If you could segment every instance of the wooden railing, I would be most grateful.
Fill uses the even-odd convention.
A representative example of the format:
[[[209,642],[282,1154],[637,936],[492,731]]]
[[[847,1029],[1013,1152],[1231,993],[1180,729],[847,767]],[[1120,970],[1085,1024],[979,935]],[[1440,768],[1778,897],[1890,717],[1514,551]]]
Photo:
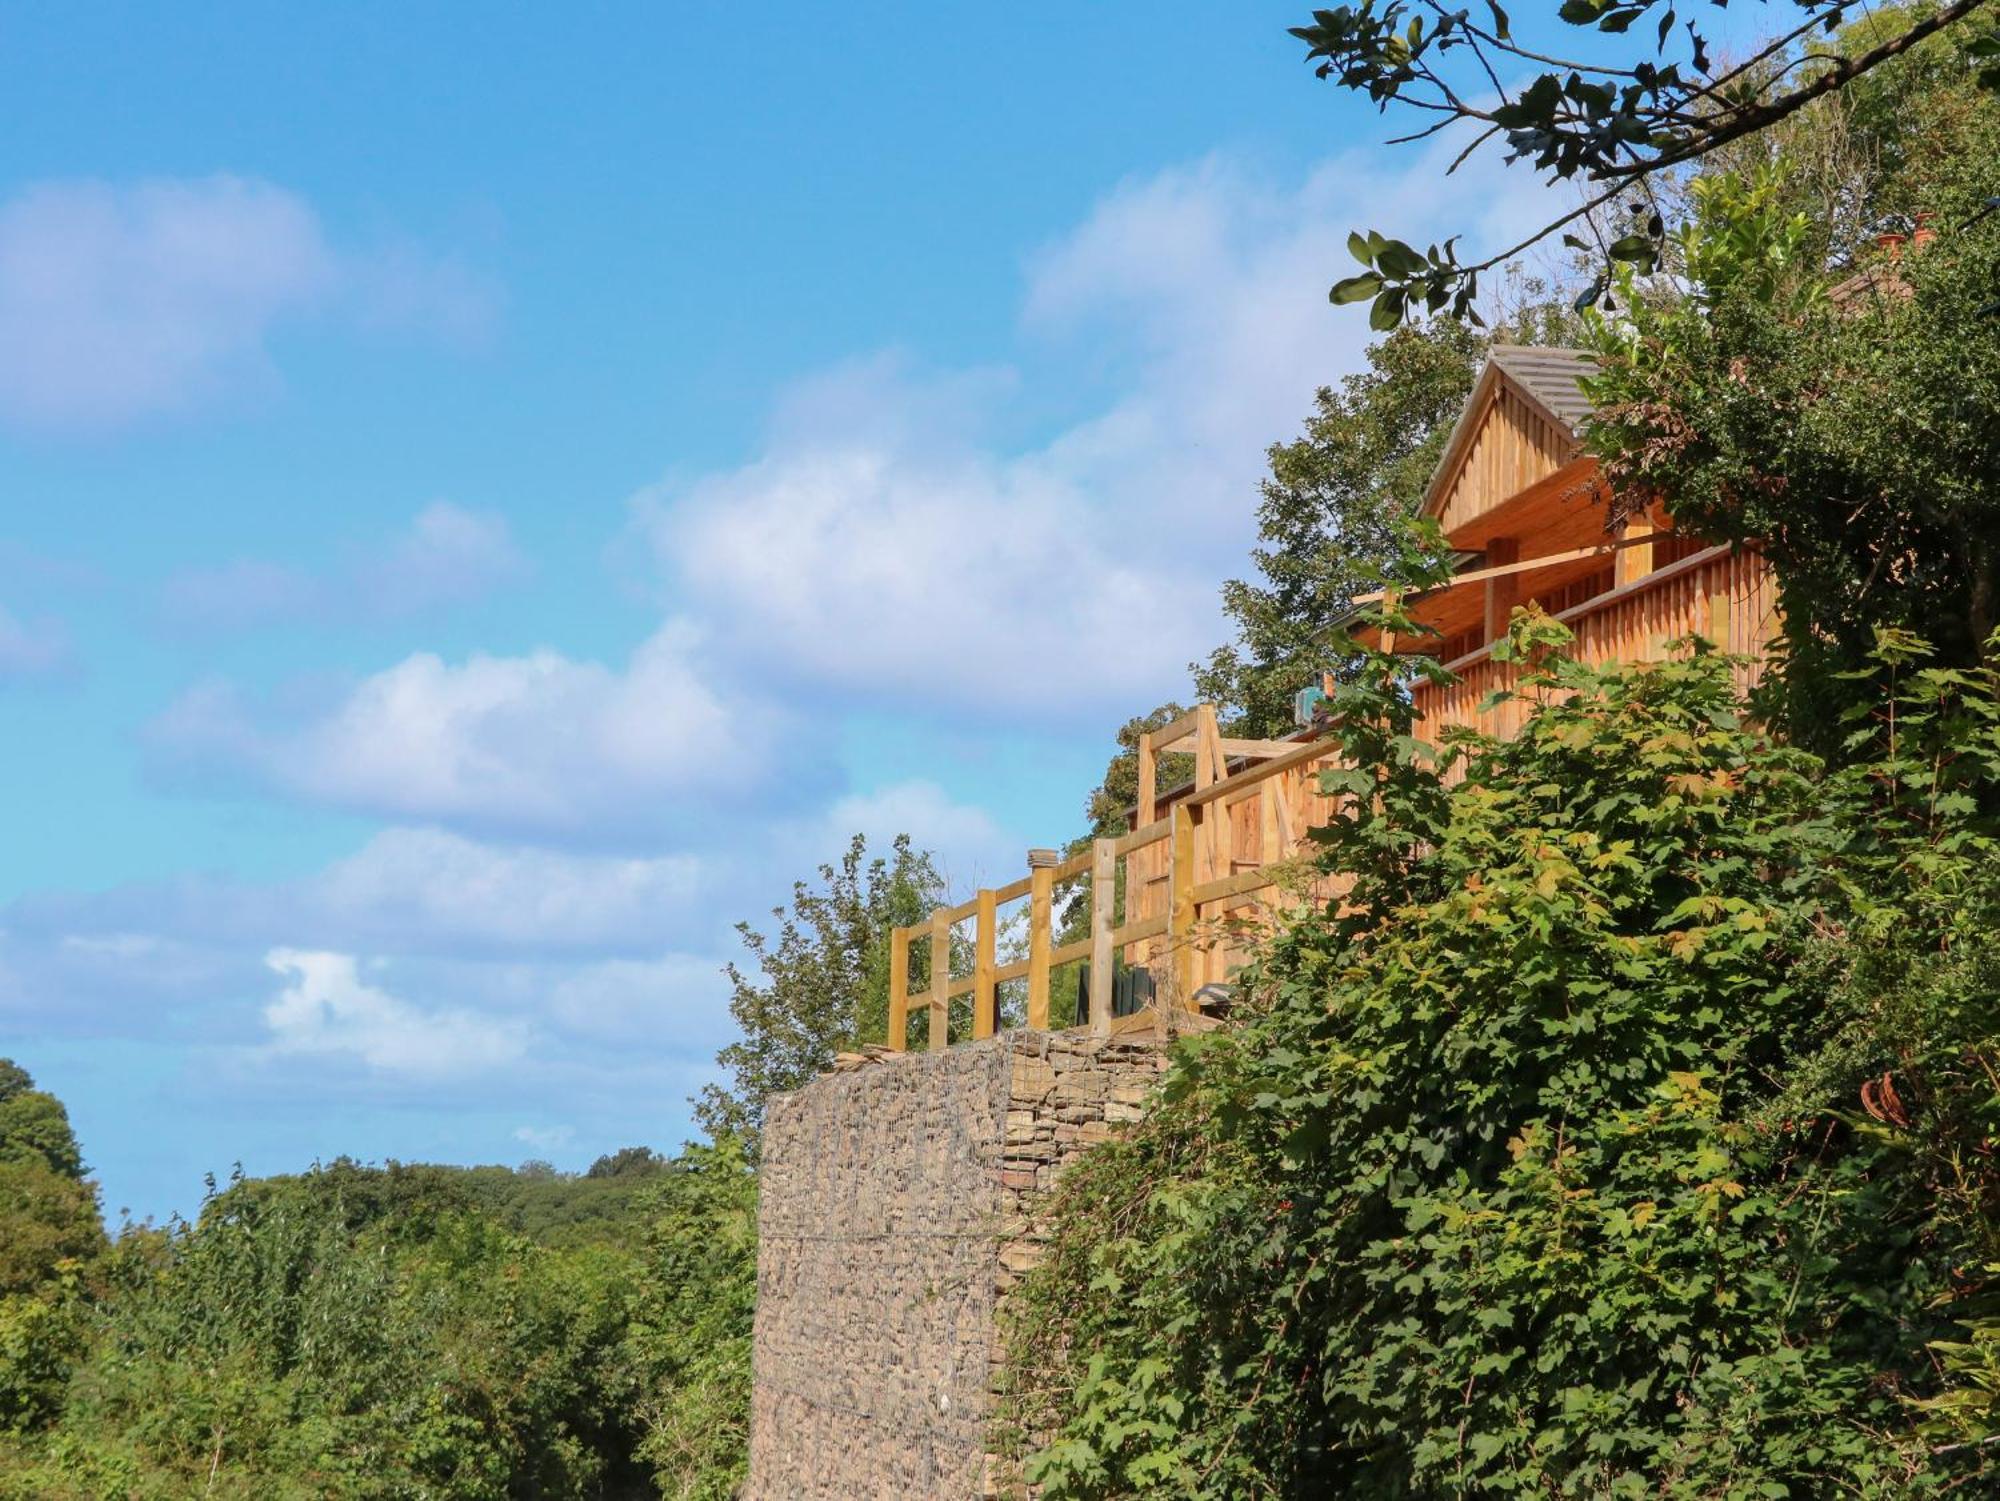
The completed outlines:
[[[969,997],[967,1036],[988,1038],[1001,1026],[1001,986],[1025,980],[1022,1024],[1042,1030],[1051,1023],[1053,976],[1068,965],[1085,964],[1088,978],[1074,1022],[1100,1034],[1198,1018],[1203,987],[1225,979],[1253,936],[1276,918],[1285,900],[1326,900],[1338,890],[1297,860],[1309,829],[1328,820],[1339,799],[1319,788],[1319,772],[1339,755],[1338,737],[1323,731],[1280,741],[1231,739],[1220,735],[1213,706],[1203,706],[1139,742],[1139,791],[1131,830],[1063,860],[1054,850],[1030,851],[1028,876],[933,913],[927,923],[893,930],[890,951],[888,1044],[905,1049],[913,1013],[927,1012],[926,1044],[934,1050],[949,1045],[953,1001]],[[1774,584],[1759,554],[1711,547],[1558,614],[1575,636],[1571,652],[1591,665],[1659,660],[1674,639],[1696,634],[1751,660],[1737,673],[1742,688],[1754,682],[1777,624]],[[1490,694],[1515,682],[1521,664],[1494,660],[1489,646],[1449,663],[1455,681],[1416,689],[1417,737],[1433,741],[1450,725],[1469,725],[1504,739],[1517,732],[1530,706],[1511,699],[1481,710]],[[1120,961],[1152,971],[1156,1003],[1132,1018],[1112,1017],[1113,978]],[[1086,936],[1056,943],[1056,888],[1088,879]],[[998,963],[1003,909],[1027,901],[1024,953]],[[1191,755],[1195,773],[1185,785],[1160,793],[1155,786],[1161,754]],[[927,943],[927,984],[912,992],[912,950]],[[968,972],[954,976],[954,954],[969,955]],[[969,944],[957,931],[972,924]]]
[[[1155,980],[1157,1008],[1194,1016],[1197,994],[1232,944],[1213,925],[1281,884],[1280,863],[1305,835],[1299,803],[1317,800],[1315,766],[1339,754],[1334,737],[1244,742],[1214,735],[1214,707],[1206,706],[1141,745],[1144,766],[1190,737],[1203,771],[1221,771],[1168,795],[1166,812],[1113,839],[1098,839],[1065,862],[1052,851],[1031,851],[1027,879],[978,893],[957,907],[940,907],[927,922],[891,933],[887,1045],[905,1048],[912,1013],[928,1012],[928,1044],[933,1050],[948,1044],[953,1001],[970,996],[970,1038],[991,1037],[1000,1024],[1000,986],[1026,980],[1022,1024],[1038,1029],[1050,1025],[1053,973],[1077,962],[1089,968],[1076,1024],[1112,1034],[1112,987],[1118,963],[1171,963]],[[1054,894],[1059,883],[1088,878],[1086,936],[1054,944]],[[1002,965],[997,954],[1003,908],[1027,900],[1026,955]],[[970,973],[952,974],[956,928],[971,922]],[[1234,839],[1244,806],[1258,812],[1258,841],[1250,850]],[[912,947],[928,942],[928,986],[911,990]],[[1142,777],[1142,811],[1155,804]],[[1157,1013],[1147,1013],[1129,1025],[1152,1025]]]

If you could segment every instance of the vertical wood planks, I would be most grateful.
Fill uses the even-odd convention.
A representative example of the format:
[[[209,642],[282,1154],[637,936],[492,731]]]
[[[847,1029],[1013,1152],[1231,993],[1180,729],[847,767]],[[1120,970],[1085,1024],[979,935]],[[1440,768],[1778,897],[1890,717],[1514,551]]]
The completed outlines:
[[[1099,837],[1092,845],[1091,918],[1091,948],[1088,1005],[1090,1027],[1100,1035],[1108,1034],[1111,1020],[1114,955],[1112,943],[1117,864],[1114,840]]]
[[[941,1050],[948,1046],[949,1032],[949,1010],[947,992],[950,974],[951,926],[947,909],[941,907],[933,911],[931,922],[931,953],[928,1036],[930,1050]]]
[[[907,1046],[909,943],[913,930],[894,926],[890,935],[887,1047],[895,1051],[904,1051]]]
[[[997,999],[995,978],[996,932],[996,898],[993,889],[982,889],[977,894],[972,1029],[975,1040],[994,1035],[997,1017]]]

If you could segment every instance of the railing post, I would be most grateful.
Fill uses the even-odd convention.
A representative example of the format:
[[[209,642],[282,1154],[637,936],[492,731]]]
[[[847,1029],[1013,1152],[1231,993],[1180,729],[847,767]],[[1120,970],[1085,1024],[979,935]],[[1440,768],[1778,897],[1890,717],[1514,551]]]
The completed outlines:
[[[950,961],[951,927],[947,909],[940,907],[934,910],[931,920],[931,949],[928,1042],[930,1050],[942,1050],[948,1046]]]
[[[1158,817],[1156,789],[1157,773],[1157,759],[1152,734],[1148,732],[1139,736],[1136,749],[1137,763],[1137,792],[1135,806],[1134,827],[1145,827]]]
[[[912,930],[893,926],[890,933],[887,1045],[893,1051],[904,1051],[907,1045],[909,944]]]
[[[1168,927],[1168,945],[1179,990],[1179,1005],[1186,1010],[1197,1010],[1194,993],[1198,987],[1198,955],[1193,944],[1196,909],[1194,900],[1196,835],[1195,809],[1182,800],[1173,806]]]
[[[1029,1029],[1047,1030],[1050,1019],[1050,958],[1052,947],[1052,909],[1055,865],[1059,862],[1057,851],[1050,849],[1031,849],[1028,853],[1031,880],[1029,922],[1028,988],[1025,1023]]]
[[[972,1030],[974,1039],[990,1037],[997,1028],[997,999],[994,975],[996,947],[996,900],[994,890],[982,889],[977,894]]]
[[[1109,1033],[1111,1019],[1114,970],[1113,930],[1117,861],[1114,840],[1100,837],[1092,843],[1091,940],[1088,1005],[1090,1029],[1101,1036]]]

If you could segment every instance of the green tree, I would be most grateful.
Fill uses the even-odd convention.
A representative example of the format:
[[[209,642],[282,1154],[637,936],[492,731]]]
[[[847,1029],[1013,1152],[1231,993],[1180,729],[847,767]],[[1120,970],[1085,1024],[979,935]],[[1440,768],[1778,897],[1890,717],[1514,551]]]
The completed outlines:
[[[1577,252],[1595,255],[1604,268],[1581,301],[1602,295],[1616,267],[1654,268],[1665,250],[1666,224],[1649,182],[1761,135],[1898,60],[1925,40],[1980,14],[1987,0],[1904,5],[1876,13],[1861,0],[1801,0],[1765,41],[1718,63],[1699,23],[1666,0],[1561,0],[1555,16],[1564,23],[1626,40],[1593,39],[1569,58],[1551,55],[1548,45],[1514,36],[1506,11],[1494,0],[1481,13],[1411,0],[1362,0],[1314,12],[1310,24],[1294,28],[1319,76],[1424,122],[1403,140],[1420,139],[1461,124],[1470,135],[1446,173],[1492,141],[1554,180],[1578,183],[1582,201],[1517,242],[1476,261],[1460,261],[1455,238],[1423,250],[1373,231],[1351,235],[1349,248],[1364,269],[1332,287],[1335,303],[1371,301],[1371,324],[1384,330],[1421,311],[1472,315],[1480,274],[1579,221],[1596,241],[1564,236]],[[1840,52],[1816,44],[1857,17],[1872,18],[1867,45]],[[1977,41],[1991,78],[2000,40],[1988,27]]]
[[[2000,776],[2000,675],[1926,666],[1914,644],[1891,642],[1873,664],[1879,714],[1855,725],[1866,759],[1838,773],[1748,727],[1725,661],[1696,647],[1641,670],[1593,671],[1563,657],[1561,628],[1528,618],[1515,636],[1531,713],[1513,741],[1464,734],[1437,759],[1409,742],[1410,708],[1389,674],[1342,690],[1354,798],[1324,833],[1328,870],[1351,880],[1341,904],[1289,927],[1244,982],[1259,1003],[1243,1026],[1183,1044],[1160,1104],[1131,1138],[1074,1166],[1058,1191],[1050,1254],[1012,1305],[1013,1412],[1050,1498],[1311,1496],[1438,1498],[1535,1494],[1573,1498],[1985,1494],[1994,1480],[1982,1391],[1990,1283],[1960,1269],[1998,1263],[2000,1177],[1986,1145],[2000,1118],[1987,1062],[2000,1046],[2000,961],[1983,937],[2000,918],[2000,823],[1980,814]],[[1926,1432],[1932,1412],[1957,1425],[1945,1443]]]
[[[0,1059],[0,1163],[34,1163],[60,1176],[81,1180],[86,1171],[65,1107],[54,1095],[34,1088],[32,1078],[10,1059]]]
[[[724,1135],[708,1146],[690,1146],[660,1177],[644,1249],[637,1309],[627,1343],[641,1382],[636,1413],[643,1432],[638,1452],[650,1468],[660,1495],[670,1501],[725,1501],[736,1495],[747,1466],[752,1325],[756,1291],[756,1181],[740,1139]]]
[[[1803,116],[1790,138],[1842,139],[1839,158],[1865,164],[1830,194],[1780,153],[1694,184],[1692,219],[1678,232],[1677,249],[1693,280],[1688,298],[1635,303],[1628,316],[1595,324],[1602,374],[1592,389],[1602,408],[1590,438],[1622,496],[1660,495],[1682,525],[1721,540],[1756,542],[1776,568],[1787,648],[1772,705],[1796,736],[1821,751],[1836,752],[1846,707],[1883,627],[1915,632],[1957,665],[1979,661],[2000,615],[2000,222],[2000,101],[1974,81],[1976,61],[1942,38],[1918,57],[1874,75],[1850,115]],[[1834,195],[1856,204],[1850,217],[1873,230],[1926,215],[1938,233],[1929,245],[1842,263],[1842,238],[1826,218]]]
[[[1383,573],[1409,544],[1409,524],[1452,426],[1471,388],[1488,339],[1463,324],[1445,320],[1397,331],[1368,349],[1366,369],[1318,392],[1302,436],[1269,449],[1270,475],[1260,484],[1259,543],[1251,556],[1261,578],[1225,583],[1222,602],[1239,638],[1192,668],[1197,697],[1222,705],[1244,734],[1283,735],[1293,730],[1292,698],[1299,689],[1318,683],[1322,671],[1343,668],[1329,641],[1335,626],[1352,611],[1354,598],[1379,586]]]
[[[768,1096],[802,1087],[830,1067],[838,1051],[886,1036],[889,930],[917,923],[945,901],[945,884],[929,853],[915,850],[906,834],[895,837],[888,855],[869,859],[864,836],[854,835],[839,864],[820,866],[818,887],[797,881],[790,909],[773,908],[779,926],[775,940],[742,922],[737,929],[755,967],[753,972],[730,963],[726,971],[732,986],[731,1013],[743,1036],[721,1049],[717,1059],[732,1077],[729,1086],[709,1085],[696,1103],[696,1118],[715,1137],[742,1135],[754,1143]]]

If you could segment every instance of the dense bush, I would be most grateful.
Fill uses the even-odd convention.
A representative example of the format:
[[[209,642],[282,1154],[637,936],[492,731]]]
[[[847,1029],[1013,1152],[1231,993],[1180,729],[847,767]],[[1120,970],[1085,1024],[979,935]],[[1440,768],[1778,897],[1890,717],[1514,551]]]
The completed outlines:
[[[1510,743],[1463,735],[1435,763],[1409,735],[1406,700],[1365,686],[1347,693],[1352,799],[1324,835],[1328,865],[1353,881],[1339,910],[1302,915],[1245,979],[1262,1004],[1244,1026],[1188,1045],[1146,1126],[1077,1168],[1058,1195],[1052,1254],[1015,1307],[1013,1431],[1049,1496],[1891,1496],[1945,1489],[1988,1462],[1980,1394],[2000,1342],[1978,1337],[1996,1223],[2000,961],[1987,938],[2000,911],[1992,812],[2000,792],[2000,688],[1990,674],[1916,669],[1911,644],[1888,638],[1881,653],[1883,720],[1853,726],[1854,767],[1837,773],[1747,726],[1723,660],[1702,650],[1647,669],[1598,674],[1553,655],[1526,680],[1535,712]],[[1560,628],[1522,621],[1514,649],[1547,652]]]
[[[106,1251],[90,1200],[91,1245],[50,1249],[38,1295],[0,1297],[0,1417],[18,1436],[0,1444],[0,1497],[434,1498],[438,1501],[724,1495],[742,1467],[750,1300],[754,1286],[754,1183],[732,1143],[589,1178],[400,1165],[380,1170],[345,1161],[295,1177],[236,1181],[211,1195],[193,1224],[130,1229]],[[513,1228],[523,1218],[541,1224],[539,1241]]]

